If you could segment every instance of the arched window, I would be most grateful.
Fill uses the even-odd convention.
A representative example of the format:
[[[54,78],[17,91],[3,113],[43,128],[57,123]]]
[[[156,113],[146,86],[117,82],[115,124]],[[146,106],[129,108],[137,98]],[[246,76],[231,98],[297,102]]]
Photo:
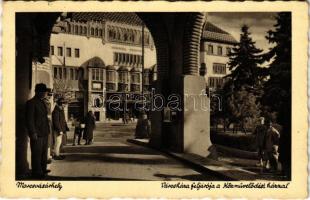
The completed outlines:
[[[103,36],[102,31],[102,29],[99,29],[99,36],[102,37]]]
[[[83,33],[83,27],[81,25],[79,28],[79,34],[82,35]]]
[[[87,33],[87,27],[85,25],[83,28],[84,31],[83,32],[85,36]]]
[[[98,28],[96,28],[95,31],[95,36],[98,36]]]
[[[69,34],[71,31],[71,26],[68,22],[67,31]]]
[[[116,33],[116,38],[117,40],[121,40],[121,35],[119,30],[117,30]]]
[[[93,37],[94,33],[94,28],[91,28],[91,34]]]
[[[75,32],[73,33],[78,34],[78,26],[76,24],[75,28]]]
[[[126,42],[128,40],[128,36],[126,32],[124,34],[124,41]]]

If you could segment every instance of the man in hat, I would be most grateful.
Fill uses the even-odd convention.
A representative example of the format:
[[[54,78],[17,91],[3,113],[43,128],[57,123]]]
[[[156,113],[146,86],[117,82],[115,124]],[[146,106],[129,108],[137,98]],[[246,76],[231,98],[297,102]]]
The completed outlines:
[[[66,123],[63,105],[65,103],[64,98],[59,98],[56,103],[56,105],[52,113],[52,121],[54,133],[55,139],[56,137],[55,144],[55,154],[54,159],[57,160],[61,160],[65,158],[65,156],[61,155],[60,154],[60,149],[62,142],[63,135],[67,133],[66,132],[68,129],[67,123]]]
[[[262,167],[263,167],[263,161],[265,157],[264,156],[265,150],[264,152],[265,144],[265,137],[267,129],[266,125],[265,124],[265,119],[264,117],[260,117],[260,124],[256,127],[254,132],[256,143],[258,154],[258,163],[255,165]]]
[[[26,106],[26,122],[29,135],[30,139],[31,155],[31,159],[32,173],[33,178],[40,179],[45,177],[45,175],[51,170],[47,170],[47,160],[48,136],[50,131],[49,127],[48,116],[48,111],[44,101],[48,94],[48,89],[44,83],[40,83],[35,85],[35,96],[31,99],[27,101]]]

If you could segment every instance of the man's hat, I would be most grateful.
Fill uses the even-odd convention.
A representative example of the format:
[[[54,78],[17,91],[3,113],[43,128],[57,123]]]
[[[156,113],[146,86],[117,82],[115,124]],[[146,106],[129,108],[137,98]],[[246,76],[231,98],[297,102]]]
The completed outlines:
[[[44,83],[38,83],[40,84],[36,84],[35,88],[35,92],[48,92],[51,90],[48,88],[47,87]]]

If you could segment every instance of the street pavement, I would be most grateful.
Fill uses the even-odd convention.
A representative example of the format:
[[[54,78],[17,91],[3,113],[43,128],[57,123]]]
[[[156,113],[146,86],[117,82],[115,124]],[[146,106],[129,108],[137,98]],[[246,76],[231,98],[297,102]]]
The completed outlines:
[[[116,123],[98,123],[94,135],[94,143],[91,145],[84,145],[85,141],[82,139],[82,145],[72,146],[73,128],[68,133],[68,143],[64,148],[64,155],[67,157],[63,160],[54,160],[49,166],[50,171],[48,179],[57,180],[155,180],[168,181],[166,180],[183,181],[189,180],[196,181],[204,181],[219,180],[215,177],[195,170],[175,159],[153,149],[133,144],[127,142],[127,139],[134,138],[135,123],[128,124]]]

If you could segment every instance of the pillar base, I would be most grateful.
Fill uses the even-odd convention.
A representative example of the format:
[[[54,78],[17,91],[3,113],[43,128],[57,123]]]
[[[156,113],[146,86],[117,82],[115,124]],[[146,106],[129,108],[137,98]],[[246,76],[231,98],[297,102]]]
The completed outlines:
[[[183,81],[184,79],[184,89],[183,87],[184,102],[183,123],[184,121],[183,130],[183,147],[184,153],[188,153],[195,154],[205,157],[209,156],[212,144],[210,138],[210,114],[209,97],[205,94],[205,90],[206,86],[204,77],[188,75],[185,75]]]

